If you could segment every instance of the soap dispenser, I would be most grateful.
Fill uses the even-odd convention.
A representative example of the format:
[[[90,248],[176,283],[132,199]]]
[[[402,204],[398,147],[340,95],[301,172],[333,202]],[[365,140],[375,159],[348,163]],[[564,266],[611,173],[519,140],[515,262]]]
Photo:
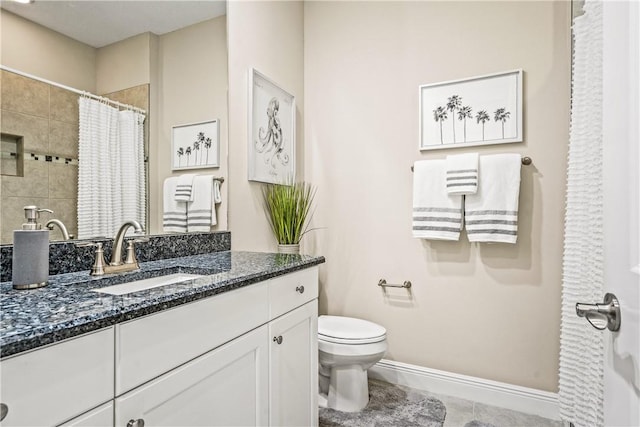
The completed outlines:
[[[14,289],[30,289],[39,288],[47,285],[49,273],[49,229],[43,229],[38,220],[40,212],[46,212],[53,213],[53,211],[46,209],[40,209],[35,206],[25,206],[24,210],[26,222],[22,224],[22,229],[13,232],[12,280]]]

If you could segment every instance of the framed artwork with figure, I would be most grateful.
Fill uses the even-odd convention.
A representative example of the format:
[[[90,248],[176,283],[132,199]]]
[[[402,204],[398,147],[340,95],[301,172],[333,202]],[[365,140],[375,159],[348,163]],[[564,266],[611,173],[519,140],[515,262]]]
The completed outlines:
[[[249,79],[248,149],[248,180],[276,184],[282,184],[293,181],[295,177],[295,97],[268,78],[254,69],[251,69]]]

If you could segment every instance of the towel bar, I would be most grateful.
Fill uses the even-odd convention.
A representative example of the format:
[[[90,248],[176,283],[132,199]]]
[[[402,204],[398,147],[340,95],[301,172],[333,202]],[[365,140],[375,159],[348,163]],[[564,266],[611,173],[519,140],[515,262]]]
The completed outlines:
[[[527,166],[532,164],[532,160],[530,157],[526,156],[524,157],[522,157],[521,161],[522,165],[526,165]],[[412,166],[411,165],[411,169],[412,173],[414,171],[414,167]]]
[[[378,283],[378,286],[383,287],[404,288],[409,289],[412,285],[410,281],[404,281],[403,285],[397,284],[388,284],[385,279],[380,279]]]

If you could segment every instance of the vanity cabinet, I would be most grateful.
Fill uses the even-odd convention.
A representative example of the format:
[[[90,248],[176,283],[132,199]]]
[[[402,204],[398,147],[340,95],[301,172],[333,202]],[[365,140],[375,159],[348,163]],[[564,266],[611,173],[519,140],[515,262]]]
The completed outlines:
[[[0,401],[10,409],[0,426],[143,426],[195,426],[245,426],[249,425],[296,426],[317,426],[317,322],[318,268],[312,267],[144,316],[101,330],[2,360],[0,366],[2,373]]]
[[[110,402],[90,411],[63,424],[59,427],[110,427],[114,426],[114,406],[112,400]]]
[[[314,300],[272,321],[269,326],[271,341],[269,372],[269,426],[310,426],[317,425],[318,415],[317,396],[318,392],[317,309],[317,302]]]
[[[317,426],[317,268],[311,268],[268,280],[213,297],[117,325],[116,334],[116,379],[115,426],[143,425],[236,426],[259,425],[286,426]]]
[[[243,426],[267,424],[268,403],[268,326],[262,326],[219,348],[209,352],[182,366],[116,399],[116,426],[134,425],[140,418],[147,426]]]
[[[78,337],[2,360],[0,366],[2,377],[0,392],[0,400],[9,409],[0,426],[53,426],[64,422],[112,400],[113,396],[114,354],[113,326],[99,331]]]

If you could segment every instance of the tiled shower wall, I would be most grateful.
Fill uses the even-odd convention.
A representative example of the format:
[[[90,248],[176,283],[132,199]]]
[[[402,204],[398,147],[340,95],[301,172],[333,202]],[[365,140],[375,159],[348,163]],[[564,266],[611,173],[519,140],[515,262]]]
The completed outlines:
[[[29,205],[52,209],[54,214],[43,213],[40,220],[44,223],[51,218],[60,219],[66,226],[71,234],[77,234],[77,164],[70,164],[42,161],[30,160],[28,153],[36,153],[39,158],[50,156],[78,160],[78,95],[74,93],[39,81],[1,70],[0,128],[3,134],[22,136],[25,156],[22,177],[4,175],[3,170],[0,179],[1,243],[12,243],[13,230],[21,228],[24,218],[23,207]],[[52,240],[61,238],[61,232],[56,228],[51,234]]]
[[[12,243],[13,230],[19,229],[24,221],[23,206],[32,205],[53,210],[53,214],[43,213],[40,220],[44,224],[50,218],[60,219],[66,226],[70,234],[77,234],[78,123],[78,95],[70,91],[4,70],[0,70],[1,101],[0,106],[0,127],[3,134],[22,136],[25,155],[22,177],[4,175],[4,168],[0,169],[0,208],[1,214],[0,243]],[[149,111],[149,84],[143,84],[106,95],[111,99]],[[36,153],[40,159],[46,156],[60,157],[61,163],[31,160],[27,153]],[[57,226],[50,234],[51,240],[60,240],[62,236]],[[145,145],[148,140],[149,118],[145,122]],[[64,164],[65,157],[75,160],[75,164]]]

